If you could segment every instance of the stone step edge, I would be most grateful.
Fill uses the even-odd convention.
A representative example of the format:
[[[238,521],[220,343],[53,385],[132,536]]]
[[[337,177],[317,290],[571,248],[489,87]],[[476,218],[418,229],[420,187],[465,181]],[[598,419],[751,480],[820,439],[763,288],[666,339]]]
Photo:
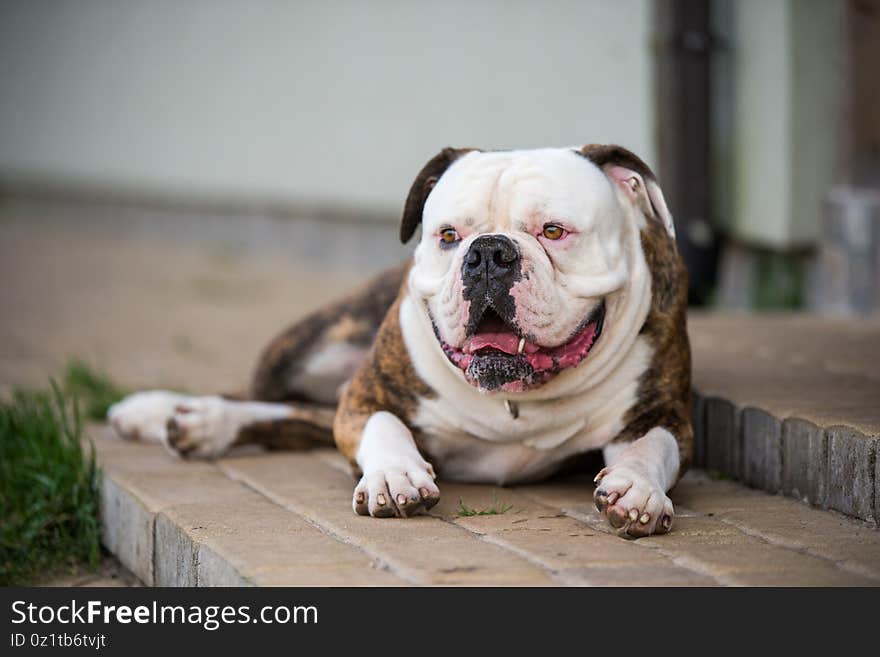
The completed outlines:
[[[253,582],[239,573],[220,555],[208,545],[194,540],[186,529],[178,525],[160,509],[156,509],[131,486],[124,476],[116,476],[112,469],[105,468],[101,479],[100,510],[101,544],[144,584],[150,586],[254,586]],[[187,562],[170,569],[165,562],[176,561]],[[159,546],[166,546],[161,555]]]
[[[694,467],[704,469],[713,476],[723,476],[737,480],[749,487],[798,499],[820,509],[831,509],[864,521],[876,528],[880,517],[880,444],[880,439],[844,425],[820,427],[810,421],[795,417],[781,418],[753,405],[740,406],[720,396],[702,394],[697,390],[693,392],[692,417],[694,432]]]

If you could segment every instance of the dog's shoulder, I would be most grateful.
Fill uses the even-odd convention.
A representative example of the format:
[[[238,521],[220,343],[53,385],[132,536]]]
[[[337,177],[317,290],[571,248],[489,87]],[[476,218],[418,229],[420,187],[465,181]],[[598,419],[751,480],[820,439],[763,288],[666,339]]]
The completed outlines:
[[[401,306],[407,295],[407,276],[403,275],[397,295],[381,323],[372,345],[363,363],[348,384],[344,395],[346,412],[358,414],[375,412],[380,410],[389,411],[408,424],[415,413],[420,399],[436,397],[436,393],[417,373],[407,348],[401,325],[400,314]],[[405,272],[412,266],[410,262]]]
[[[659,222],[648,222],[641,232],[641,245],[651,279],[651,307],[639,334],[647,340],[653,352],[647,368],[640,378],[636,402],[626,413],[624,430],[618,435],[617,440],[628,441],[638,439],[653,427],[660,426],[667,428],[689,444],[692,433],[690,422],[690,350],[686,323],[688,280],[687,269],[673,239]],[[682,466],[687,467],[683,459]]]

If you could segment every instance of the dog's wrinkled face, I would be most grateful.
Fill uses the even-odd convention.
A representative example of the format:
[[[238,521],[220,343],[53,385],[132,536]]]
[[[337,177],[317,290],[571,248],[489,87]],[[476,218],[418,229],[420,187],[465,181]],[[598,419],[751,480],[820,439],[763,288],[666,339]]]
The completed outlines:
[[[617,329],[611,324],[615,295],[628,281],[632,246],[634,208],[612,176],[572,149],[547,149],[530,151],[467,152],[447,166],[425,194],[422,233],[410,279],[411,288],[422,298],[443,352],[469,383],[485,391],[521,392],[543,384],[562,371],[579,365],[606,333]]]

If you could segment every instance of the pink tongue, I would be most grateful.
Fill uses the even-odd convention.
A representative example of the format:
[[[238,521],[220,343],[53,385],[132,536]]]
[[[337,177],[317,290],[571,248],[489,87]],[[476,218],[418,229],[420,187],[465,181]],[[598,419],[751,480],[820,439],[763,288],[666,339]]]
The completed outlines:
[[[482,333],[472,336],[464,346],[463,352],[468,353],[473,353],[484,348],[493,348],[511,355],[516,354],[518,350],[520,338],[512,332],[495,332],[493,333]],[[526,342],[524,346],[524,352],[531,354],[538,351],[539,347],[532,343]]]
[[[464,349],[465,353],[472,353],[480,349],[487,348],[493,348],[509,354],[516,354],[519,342],[519,338],[514,334],[509,332],[500,332],[498,333],[483,333],[475,335],[469,340]]]
[[[480,349],[487,348],[493,348],[509,354],[515,354],[517,351],[519,339],[515,334],[508,332],[500,332],[498,333],[480,333],[470,338],[464,349],[465,353],[472,353]]]

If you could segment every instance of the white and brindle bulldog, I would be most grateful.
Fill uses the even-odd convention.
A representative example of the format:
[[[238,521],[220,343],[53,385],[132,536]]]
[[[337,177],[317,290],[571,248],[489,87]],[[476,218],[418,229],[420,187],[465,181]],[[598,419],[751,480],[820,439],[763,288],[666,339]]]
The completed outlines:
[[[670,531],[674,512],[667,493],[688,466],[693,452],[690,418],[690,359],[686,325],[687,273],[675,245],[672,220],[654,175],[638,157],[619,146],[589,145],[585,147],[502,152],[447,148],[430,160],[418,174],[406,201],[399,237],[406,243],[422,225],[421,239],[411,262],[381,275],[360,292],[290,327],[268,346],[259,362],[248,400],[185,396],[159,390],[132,395],[110,409],[109,419],[122,437],[158,440],[183,457],[216,457],[234,445],[257,442],[271,448],[297,448],[329,440],[331,434],[360,477],[352,495],[355,513],[377,517],[407,517],[431,508],[440,499],[435,472],[450,480],[511,484],[545,478],[576,456],[601,448],[606,465],[596,476],[595,504],[621,536],[637,537]]]

